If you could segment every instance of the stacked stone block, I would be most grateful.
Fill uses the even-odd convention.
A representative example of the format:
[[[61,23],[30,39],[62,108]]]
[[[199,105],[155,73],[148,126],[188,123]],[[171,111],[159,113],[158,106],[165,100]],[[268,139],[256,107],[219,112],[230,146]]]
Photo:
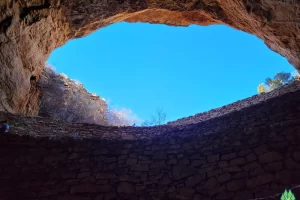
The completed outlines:
[[[0,135],[0,200],[111,200],[115,199],[134,200],[231,200],[280,199],[280,194],[286,189],[292,189],[297,198],[300,198],[300,90],[285,94],[250,107],[199,123],[182,126],[161,126],[148,128],[130,127],[105,127],[96,125],[59,123],[46,118],[37,117],[33,118],[10,115],[0,113],[1,117],[6,116],[12,125],[11,133]]]

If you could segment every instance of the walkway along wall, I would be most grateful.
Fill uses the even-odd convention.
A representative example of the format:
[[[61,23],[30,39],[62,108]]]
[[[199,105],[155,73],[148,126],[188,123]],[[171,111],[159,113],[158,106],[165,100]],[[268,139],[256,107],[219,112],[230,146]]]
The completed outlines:
[[[150,128],[128,127],[104,127],[95,125],[75,124],[63,124],[44,118],[37,117],[33,118],[10,115],[6,116],[12,124],[12,133],[0,135],[0,200],[108,200],[117,199],[140,200],[165,200],[169,199],[192,200],[216,200],[223,199],[246,200],[263,198],[268,199],[280,199],[280,194],[286,189],[292,189],[296,196],[296,199],[300,198],[300,145],[300,91],[294,91],[244,109],[223,116],[198,123],[184,126],[163,126]],[[0,113],[1,119],[6,114]]]

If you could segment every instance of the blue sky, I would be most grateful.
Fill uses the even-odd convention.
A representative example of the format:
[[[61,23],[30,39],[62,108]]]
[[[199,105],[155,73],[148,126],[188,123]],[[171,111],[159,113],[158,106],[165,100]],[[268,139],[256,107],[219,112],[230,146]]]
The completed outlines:
[[[63,72],[69,77],[80,81],[86,87],[89,92],[94,92],[108,100],[110,104],[118,108],[129,108],[141,119],[146,120],[154,113],[157,107],[162,107],[168,115],[167,122],[222,106],[256,94],[258,84],[264,81],[266,77],[272,77],[279,71],[291,72],[295,71],[285,58],[267,48],[263,41],[254,36],[223,25],[216,25],[203,27],[194,25],[187,27],[174,27],[163,25],[152,25],[144,23],[129,23],[121,22],[99,30],[86,37],[70,41],[63,46],[53,51],[47,62],[54,66],[59,73]]]

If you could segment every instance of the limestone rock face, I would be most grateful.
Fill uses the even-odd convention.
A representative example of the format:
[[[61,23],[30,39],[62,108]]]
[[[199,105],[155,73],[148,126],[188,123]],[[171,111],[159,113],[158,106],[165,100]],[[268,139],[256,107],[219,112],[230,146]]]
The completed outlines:
[[[300,69],[300,33],[300,5],[299,1],[255,0],[120,0],[90,0],[86,1],[78,0],[22,0],[18,1],[8,0],[1,0],[0,5],[0,93],[1,97],[0,104],[0,110],[15,113],[20,113],[28,115],[35,115],[39,112],[38,102],[39,90],[35,83],[40,77],[45,62],[52,50],[64,44],[70,39],[87,35],[100,28],[119,21],[160,23],[179,26],[187,26],[191,24],[205,25],[216,24],[226,24],[232,27],[255,35],[264,40],[267,46],[288,59],[295,68]]]
[[[41,95],[39,115],[42,116],[50,117],[53,119],[61,121],[70,122],[86,123],[104,125],[108,125],[107,116],[107,103],[102,99],[98,95],[87,92],[83,85],[75,81],[68,78],[64,75],[55,73],[51,68],[45,67],[38,83],[40,90]]]
[[[39,78],[42,72],[46,60],[52,50],[58,46],[63,44],[68,38],[68,24],[63,22],[64,17],[61,9],[55,4],[46,0],[21,1],[1,0],[0,5],[0,65],[1,69],[0,74],[0,94],[1,98],[0,105],[0,110],[7,111],[13,113],[20,113],[28,115],[36,115],[38,112],[38,104],[39,90],[35,83]]]

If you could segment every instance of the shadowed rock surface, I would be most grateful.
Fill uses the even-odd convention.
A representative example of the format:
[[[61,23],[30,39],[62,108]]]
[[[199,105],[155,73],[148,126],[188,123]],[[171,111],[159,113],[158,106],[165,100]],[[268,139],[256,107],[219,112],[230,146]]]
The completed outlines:
[[[76,123],[85,123],[112,126],[131,126],[139,119],[128,109],[123,109],[109,108],[105,100],[96,94],[88,92],[80,82],[70,79],[64,74],[57,74],[52,66],[46,65],[40,78],[37,84],[39,88],[40,97],[39,100],[39,116],[48,117],[60,121]]]
[[[195,124],[180,126],[162,126],[146,128],[134,127],[109,127],[87,124],[70,124],[39,117],[24,117],[0,112],[0,118],[7,118],[12,126],[11,133],[0,135],[0,200],[110,200],[174,200],[238,200],[279,199],[285,189],[291,189],[298,199],[300,195],[300,89],[265,101],[247,108]]]
[[[12,113],[20,113],[28,115],[36,115],[38,111],[38,103],[39,91],[35,83],[40,77],[45,62],[52,50],[64,44],[70,39],[87,35],[100,28],[119,21],[159,23],[180,26],[187,26],[191,24],[205,25],[216,24],[226,24],[232,27],[255,35],[264,40],[267,46],[271,49],[286,57],[296,69],[300,69],[300,64],[299,1],[255,0],[131,0],[91,0],[87,1],[77,0],[39,0],[25,1],[1,0],[0,5],[0,89],[0,110]]]
[[[54,71],[48,66],[44,68],[41,78],[38,83],[40,87],[41,94],[39,116],[49,117],[55,120],[70,122],[84,123],[88,123],[102,125],[108,125],[107,114],[107,103],[102,99],[98,95],[87,92],[83,85],[76,81],[70,79],[62,74],[58,74]]]

